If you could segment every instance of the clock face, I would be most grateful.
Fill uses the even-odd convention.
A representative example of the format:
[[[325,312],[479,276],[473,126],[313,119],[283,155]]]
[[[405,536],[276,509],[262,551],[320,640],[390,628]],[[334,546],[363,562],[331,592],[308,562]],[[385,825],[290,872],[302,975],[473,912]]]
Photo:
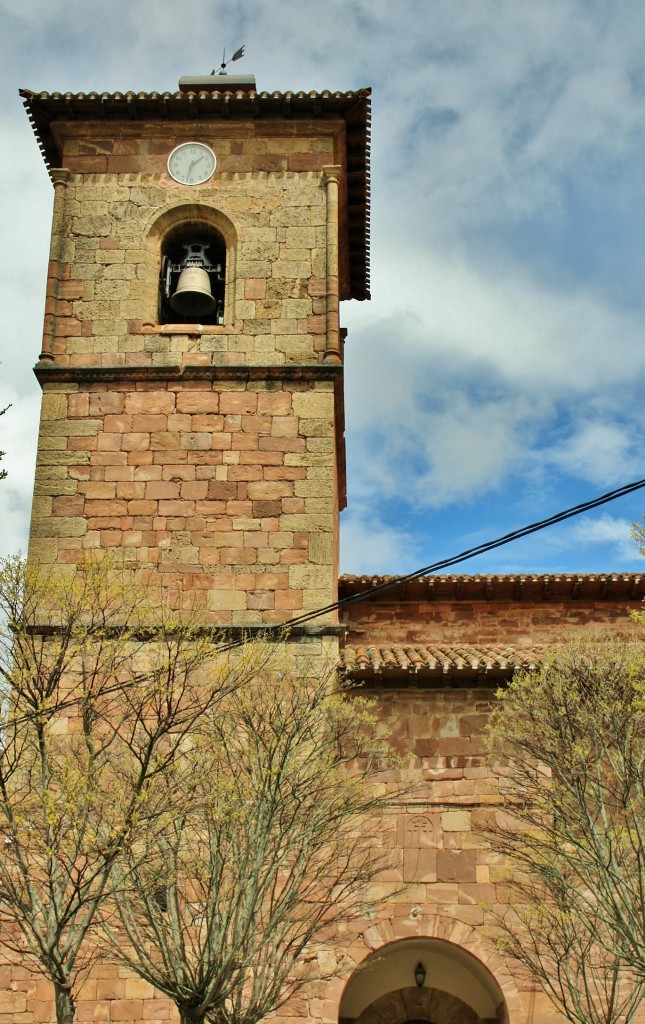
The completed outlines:
[[[216,157],[212,150],[204,144],[195,142],[189,142],[178,145],[170,154],[167,163],[169,173],[174,180],[184,185],[197,185],[206,182],[214,173],[216,166]]]

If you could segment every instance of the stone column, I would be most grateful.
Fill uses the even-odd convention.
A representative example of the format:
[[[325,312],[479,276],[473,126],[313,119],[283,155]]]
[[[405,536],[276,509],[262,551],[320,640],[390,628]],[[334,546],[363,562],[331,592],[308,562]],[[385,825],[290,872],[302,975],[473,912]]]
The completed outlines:
[[[64,211],[66,195],[66,188],[70,174],[64,167],[51,170],[51,175],[54,186],[54,197],[51,238],[46,291],[46,298],[42,349],[39,358],[41,362],[54,362],[54,341],[56,325],[63,241],[64,219]]]
[[[339,335],[339,286],[338,273],[339,251],[338,229],[339,213],[339,183],[341,167],[336,165],[323,167],[323,179],[326,189],[326,344],[323,363],[342,363]]]

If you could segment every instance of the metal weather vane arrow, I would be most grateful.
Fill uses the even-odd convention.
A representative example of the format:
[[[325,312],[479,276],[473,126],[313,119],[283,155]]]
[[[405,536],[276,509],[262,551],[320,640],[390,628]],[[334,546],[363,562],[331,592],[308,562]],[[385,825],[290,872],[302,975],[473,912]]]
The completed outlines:
[[[211,75],[219,74],[222,75],[226,74],[226,68],[228,64],[238,60],[244,56],[244,51],[245,47],[243,44],[232,56],[228,61],[226,60],[225,47],[223,51],[222,62],[221,61],[219,72],[214,68],[211,72]]]

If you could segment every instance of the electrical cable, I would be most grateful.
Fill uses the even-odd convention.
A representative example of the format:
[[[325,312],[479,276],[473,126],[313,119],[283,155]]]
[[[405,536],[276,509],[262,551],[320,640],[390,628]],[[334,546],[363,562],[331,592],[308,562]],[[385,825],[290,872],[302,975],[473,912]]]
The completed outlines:
[[[268,623],[258,634],[268,639],[275,639],[287,635],[291,629],[324,615],[377,594],[398,588],[409,582],[459,563],[537,532],[550,526],[576,516],[645,487],[645,478],[614,490],[588,501],[564,510],[552,516],[511,532],[499,538],[481,544],[407,574],[387,579],[362,591],[321,608],[304,613],[286,622],[274,625]],[[244,627],[240,627],[242,636],[217,645],[217,651],[223,653],[241,646],[249,642],[252,634],[244,632]],[[65,703],[58,709],[59,711],[75,703],[70,699],[69,704]],[[258,632],[254,630],[253,635],[257,636]]]
[[[486,542],[421,568],[410,573],[385,580],[353,595],[348,596],[326,606],[304,613],[278,625],[269,625],[264,632],[267,637],[277,634],[283,634],[296,627],[349,605],[366,599],[374,595],[398,588],[418,578],[437,572],[525,537],[610,502],[645,487],[645,478],[605,493],[595,498],[564,510],[549,517],[513,531],[494,540]],[[221,650],[226,651],[247,642],[248,637],[222,645]]]

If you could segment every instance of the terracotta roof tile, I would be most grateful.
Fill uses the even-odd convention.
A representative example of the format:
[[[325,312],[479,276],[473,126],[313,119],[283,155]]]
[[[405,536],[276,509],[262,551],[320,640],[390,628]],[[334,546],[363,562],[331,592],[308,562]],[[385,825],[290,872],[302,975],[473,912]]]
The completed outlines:
[[[541,574],[523,573],[517,574],[433,575],[417,577],[411,580],[403,576],[355,575],[342,575],[339,580],[340,598],[361,594],[374,586],[391,585],[380,594],[366,595],[366,600],[386,601],[480,600],[484,601],[505,600],[606,600],[639,601],[645,598],[645,574],[606,572],[589,574],[569,573]]]
[[[539,646],[490,645],[486,646],[464,645],[453,646],[430,643],[426,645],[394,644],[390,645],[346,646],[341,653],[341,664],[347,673],[363,677],[386,676],[390,674],[429,677],[453,679],[458,676],[473,677],[493,674],[497,677],[508,677],[519,669],[534,669],[543,659],[547,648]]]
[[[341,118],[345,123],[347,207],[348,213],[347,236],[351,294],[342,297],[369,300],[370,228],[370,141],[371,129],[370,88],[342,92],[338,91],[258,92],[251,88],[227,89],[206,88],[198,91],[183,88],[175,92],[36,92],[25,88],[19,91],[48,169],[59,166],[60,156],[56,135],[51,126],[54,121],[132,121],[199,120],[208,121],[256,119]]]

